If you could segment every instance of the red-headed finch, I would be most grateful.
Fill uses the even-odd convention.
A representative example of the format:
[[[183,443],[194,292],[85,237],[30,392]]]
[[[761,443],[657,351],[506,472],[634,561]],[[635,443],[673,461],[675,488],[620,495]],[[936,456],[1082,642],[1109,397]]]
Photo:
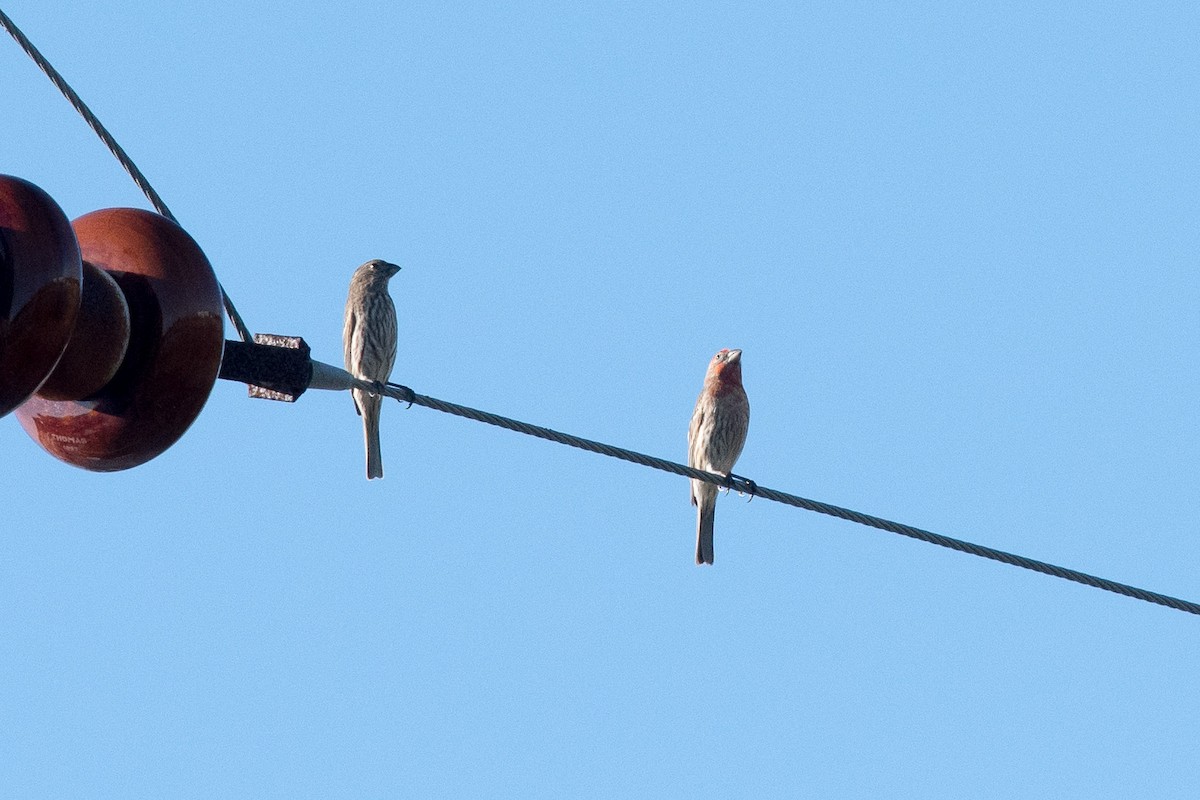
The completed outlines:
[[[710,361],[702,390],[695,406],[688,434],[688,465],[696,469],[728,476],[742,451],[747,435],[749,420],[749,402],[742,384],[741,349],[721,349]],[[712,564],[714,559],[713,540],[715,505],[718,493],[718,485],[693,479],[691,483],[691,503],[697,507],[697,531],[696,564]]]
[[[351,280],[345,310],[343,340],[346,370],[359,379],[375,382],[387,382],[395,360],[398,335],[395,307],[388,293],[388,281],[401,267],[375,258],[358,267]],[[379,426],[382,397],[353,388],[352,394],[356,408],[363,420],[366,455],[366,470],[368,479],[383,478]]]

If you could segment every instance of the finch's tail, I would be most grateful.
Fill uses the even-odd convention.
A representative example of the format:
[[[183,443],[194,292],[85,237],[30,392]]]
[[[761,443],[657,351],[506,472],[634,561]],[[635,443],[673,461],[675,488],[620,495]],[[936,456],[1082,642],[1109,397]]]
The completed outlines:
[[[382,399],[378,396],[368,395],[360,399],[362,411],[366,456],[366,471],[368,479],[383,478],[383,473],[379,424]]]
[[[714,545],[715,497],[702,497],[698,503],[697,518],[697,530],[696,561],[697,565],[714,563]]]

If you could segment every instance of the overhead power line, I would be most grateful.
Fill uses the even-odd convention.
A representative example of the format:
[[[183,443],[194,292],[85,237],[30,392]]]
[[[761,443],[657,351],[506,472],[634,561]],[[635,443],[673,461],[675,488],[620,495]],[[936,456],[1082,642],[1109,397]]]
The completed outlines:
[[[0,9],[0,24],[67,99],[116,158],[150,202],[158,213],[178,224],[177,220],[141,171],[75,91],[7,15]],[[220,286],[225,310],[242,341],[253,341],[250,332],[224,288]]]
[[[1125,584],[1072,569],[954,538],[883,518],[765,487],[743,477],[733,475],[728,478],[671,461],[419,394],[402,385],[390,383],[383,387],[383,394],[398,400],[577,448],[724,487],[765,499],[911,538],[972,555],[996,561],[1200,616],[1200,604]],[[322,364],[322,374],[339,371],[347,380],[344,385],[313,384],[313,388],[356,388],[378,393],[379,385],[351,378],[349,374]]]

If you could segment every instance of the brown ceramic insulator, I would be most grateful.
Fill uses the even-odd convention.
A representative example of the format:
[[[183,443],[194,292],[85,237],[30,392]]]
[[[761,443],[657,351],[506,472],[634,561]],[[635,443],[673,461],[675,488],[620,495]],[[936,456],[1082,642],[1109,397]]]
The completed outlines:
[[[114,278],[107,272],[85,261],[83,265],[82,297],[74,331],[56,367],[37,392],[38,397],[53,400],[73,400],[86,398],[100,391],[115,375],[125,355],[130,336],[130,316],[125,297]]]
[[[87,399],[54,401],[35,396],[17,410],[17,415],[28,434],[51,454],[71,464],[94,471],[116,471],[140,465],[162,453],[179,438],[199,414],[217,377],[223,350],[222,296],[209,262],[193,239],[174,222],[146,210],[117,208],[94,212],[74,220],[73,226],[84,260],[110,273],[124,294],[129,309],[130,331],[128,350],[114,377],[100,390]]]
[[[49,195],[31,183],[15,177],[0,175],[0,417],[8,413],[25,401],[48,377],[61,356],[73,329],[80,302],[81,265],[79,248],[67,217]]]

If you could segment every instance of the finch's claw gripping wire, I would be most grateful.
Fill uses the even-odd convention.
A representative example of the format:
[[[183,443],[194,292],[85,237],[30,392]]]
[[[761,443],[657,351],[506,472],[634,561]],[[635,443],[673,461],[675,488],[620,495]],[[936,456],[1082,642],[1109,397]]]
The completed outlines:
[[[741,495],[748,496],[749,503],[758,492],[757,484],[750,479],[730,473],[726,476],[727,484],[726,488],[736,490]]]
[[[414,402],[415,394],[411,388],[401,385],[393,383],[388,383],[387,386],[400,391],[403,396],[395,399],[401,402],[407,402],[407,409],[411,408]]]

